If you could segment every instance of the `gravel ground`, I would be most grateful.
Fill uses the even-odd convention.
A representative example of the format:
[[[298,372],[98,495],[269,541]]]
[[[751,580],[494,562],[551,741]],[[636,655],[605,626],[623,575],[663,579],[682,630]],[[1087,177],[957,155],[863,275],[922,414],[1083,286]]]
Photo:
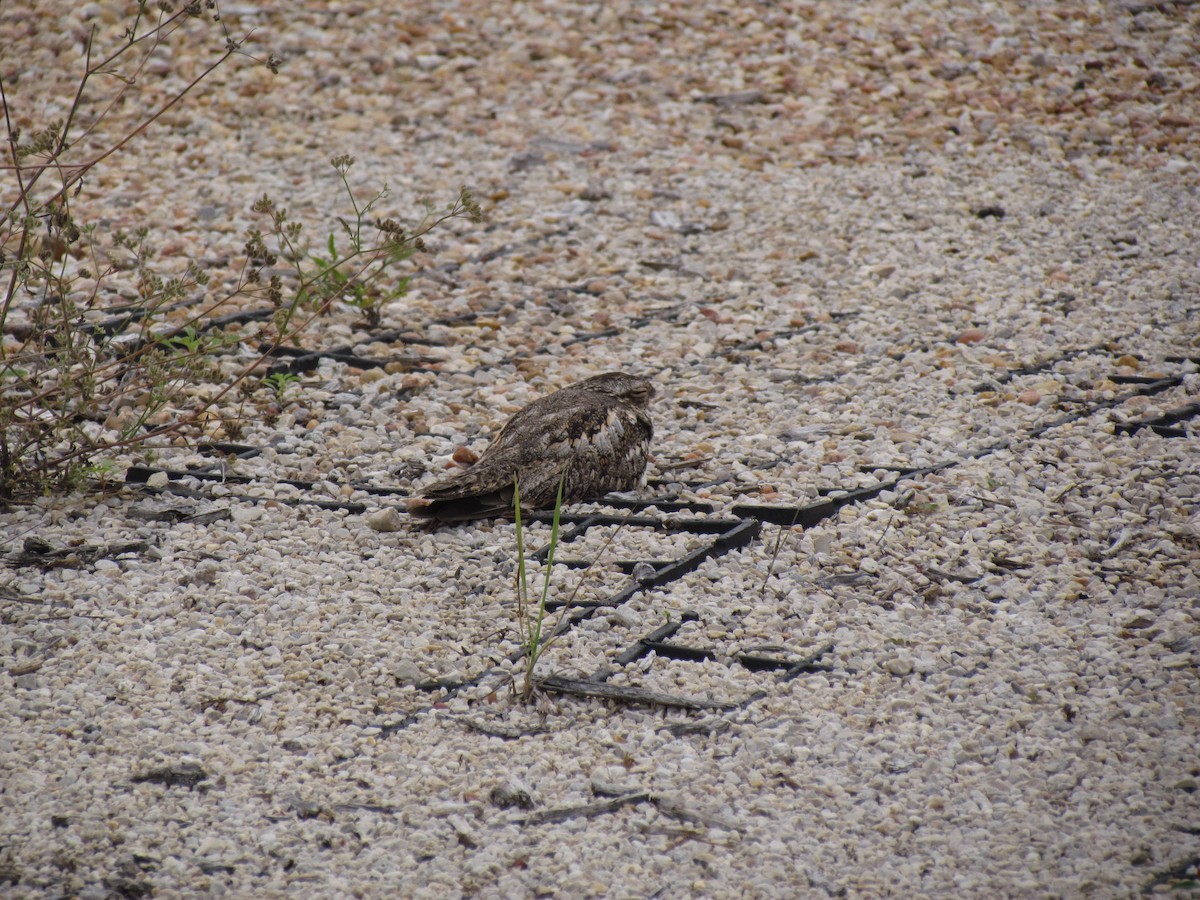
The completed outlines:
[[[271,423],[232,399],[208,431],[258,452],[224,460],[182,445],[120,462],[171,471],[109,493],[52,498],[4,511],[0,538],[0,892],[13,896],[941,897],[1195,895],[1200,863],[1200,418],[1200,6],[1101,2],[520,4],[451,2],[223,6],[225,23],[286,60],[279,76],[236,60],[126,152],[96,171],[76,207],[117,229],[148,225],[167,262],[197,257],[220,281],[238,260],[253,200],[265,190],[322,236],[345,208],[327,160],[350,152],[359,188],[392,187],[389,214],[411,218],[418,195],[444,202],[466,183],[487,207],[484,225],[454,223],[436,233],[406,298],[386,308],[378,333],[347,308],[325,318],[308,343],[386,362],[417,353],[427,361],[372,368],[326,359],[303,377]],[[552,598],[574,597],[575,624],[545,656],[542,672],[666,694],[676,705],[542,693],[530,704],[515,696],[514,526],[500,521],[437,531],[379,530],[382,513],[445,472],[457,447],[481,450],[510,413],[549,390],[613,367],[652,375],[660,387],[647,508],[620,528],[621,504],[570,509],[606,515],[559,551],[593,568],[555,567]],[[122,3],[0,5],[0,64],[15,114],[63,115],[74,57],[92,22],[111,39]],[[165,97],[210,58],[200,42],[152,56],[142,90]],[[70,551],[53,560],[20,558],[30,536]],[[790,672],[747,665],[746,657],[810,662]],[[655,650],[638,643],[666,624],[678,627]],[[541,547],[550,529],[534,522],[527,539]]]

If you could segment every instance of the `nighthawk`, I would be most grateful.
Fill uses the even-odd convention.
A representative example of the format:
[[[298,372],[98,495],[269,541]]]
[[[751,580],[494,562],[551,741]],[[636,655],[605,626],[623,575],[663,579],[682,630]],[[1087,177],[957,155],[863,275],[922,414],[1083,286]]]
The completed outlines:
[[[653,428],[647,407],[655,391],[649,379],[618,372],[597,375],[534,401],[513,415],[474,466],[426,488],[409,507],[410,514],[446,523],[513,514],[514,479],[519,479],[521,508],[531,510],[552,508],[564,473],[563,504],[639,487],[645,473]]]

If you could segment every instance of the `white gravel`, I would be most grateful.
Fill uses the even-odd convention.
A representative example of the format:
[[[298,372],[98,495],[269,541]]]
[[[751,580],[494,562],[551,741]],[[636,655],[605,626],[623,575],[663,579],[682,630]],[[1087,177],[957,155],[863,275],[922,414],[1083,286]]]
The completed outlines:
[[[415,352],[437,360],[426,372],[325,363],[291,387],[274,421],[231,396],[208,436],[263,448],[258,456],[224,461],[181,445],[119,462],[211,474],[6,508],[0,528],[0,893],[16,896],[827,897],[1190,896],[1200,863],[1200,418],[1175,422],[1183,437],[1124,429],[1200,402],[1200,7],[1083,2],[851,4],[416,4],[334,3],[298,8],[224,7],[226,21],[288,59],[279,77],[236,65],[144,139],[155,152],[119,155],[90,180],[81,205],[120,228],[147,222],[168,259],[238,260],[252,200],[265,189],[321,233],[342,210],[327,159],[352,152],[356,185],[393,188],[388,215],[411,217],[417,194],[445,203],[465,183],[485,202],[487,222],[438,231],[408,297],[385,310],[384,324],[439,343],[378,342],[351,310],[336,310],[307,340],[381,360]],[[516,698],[515,529],[502,521],[425,533],[390,513],[405,494],[440,476],[459,445],[481,450],[511,412],[553,388],[617,366],[657,378],[651,497],[710,504],[712,510],[655,516],[731,520],[740,504],[792,508],[858,488],[881,488],[807,529],[765,523],[757,539],[584,620],[547,650],[542,671],[580,678],[612,666],[612,683],[735,706],[695,712],[550,694]],[[598,561],[590,571],[555,567],[551,598],[602,603],[631,584],[618,562],[667,562],[712,544],[715,534],[632,527],[594,527],[559,557]],[[68,84],[57,55],[77,46],[88,15],[112,29],[118,4],[0,9],[0,34],[28,69],[10,93],[18,115]],[[669,642],[712,651],[702,662],[650,654],[617,668],[621,651],[689,613]],[[787,679],[740,665],[740,653],[798,660],[831,643],[819,669]],[[28,537],[77,554],[48,569],[15,562]],[[636,798],[559,821],[548,812],[604,802],[614,790]],[[88,561],[86,548],[140,541],[147,547]],[[176,57],[183,72],[206,58],[192,45]],[[535,522],[525,537],[540,548],[550,527]],[[147,92],[171,89],[166,65]]]

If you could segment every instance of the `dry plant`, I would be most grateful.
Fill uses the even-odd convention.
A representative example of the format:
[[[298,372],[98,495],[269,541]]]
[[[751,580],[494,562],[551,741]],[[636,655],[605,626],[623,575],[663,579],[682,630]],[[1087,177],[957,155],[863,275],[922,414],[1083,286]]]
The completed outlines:
[[[78,214],[86,176],[116,153],[132,153],[146,131],[235,56],[276,72],[282,61],[273,55],[261,60],[242,49],[248,35],[231,36],[214,2],[163,3],[138,3],[124,31],[105,50],[94,26],[87,36],[80,73],[62,119],[23,129],[15,107],[21,76],[4,74],[5,54],[0,50],[0,101],[3,105],[7,158],[0,167],[0,501],[73,488],[104,469],[114,452],[142,447],[156,438],[190,436],[229,392],[255,378],[262,361],[340,301],[356,307],[374,324],[381,304],[403,295],[408,282],[395,268],[424,247],[423,236],[449,218],[481,219],[481,209],[466,189],[440,211],[427,204],[423,218],[412,229],[370,216],[388,195],[386,186],[368,201],[358,200],[345,176],[354,160],[344,155],[331,160],[352,207],[353,218],[339,221],[348,243],[341,251],[332,233],[321,256],[309,252],[301,225],[265,195],[253,203],[252,211],[268,219],[265,228],[248,228],[243,257],[225,287],[213,289],[211,274],[193,261],[160,258],[149,226],[124,233]],[[199,28],[217,28],[223,46],[194,77],[156,103],[147,99],[147,62],[176,42],[199,39]],[[257,301],[268,304],[269,321],[253,336],[261,346],[240,356],[234,368],[218,366],[246,338],[223,328],[219,316]],[[117,137],[102,138],[116,111],[138,110],[133,120],[109,128]],[[120,306],[104,305],[123,290]]]

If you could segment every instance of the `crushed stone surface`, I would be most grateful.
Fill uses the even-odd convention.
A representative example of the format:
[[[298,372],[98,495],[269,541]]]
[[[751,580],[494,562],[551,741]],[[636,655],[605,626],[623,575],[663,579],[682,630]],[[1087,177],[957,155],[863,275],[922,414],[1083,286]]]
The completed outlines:
[[[816,897],[1195,896],[1200,854],[1200,7],[1183,2],[529,3],[449,2],[222,5],[222,21],[255,55],[285,60],[278,76],[238,55],[88,179],[76,213],[126,231],[145,224],[167,268],[195,258],[219,285],[234,277],[263,192],[300,219],[318,248],[349,209],[328,160],[352,154],[351,183],[367,195],[388,183],[384,214],[415,223],[422,196],[444,205],[466,184],[486,207],[484,223],[449,222],[414,261],[410,294],[386,307],[377,332],[351,307],[336,308],[305,335],[306,349],[341,348],[379,368],[325,358],[280,397],[228,395],[207,424],[206,439],[256,448],[243,458],[170,442],[117,462],[172,474],[3,510],[0,524],[0,893],[13,896]],[[638,525],[614,499],[567,510],[609,517],[559,546],[549,597],[580,619],[545,650],[538,672],[693,700],[699,709],[543,692],[522,701],[515,526],[499,520],[427,532],[387,512],[450,468],[459,447],[481,452],[511,413],[550,390],[617,367],[655,378],[653,462]],[[28,129],[66,114],[88,29],[112,45],[125,23],[123,3],[0,5],[0,65],[15,122]],[[193,22],[181,42],[149,54],[139,93],[80,148],[98,148],[220,54],[219,32]],[[626,651],[673,622],[663,646],[625,661]],[[744,658],[812,662],[787,677]],[[701,558],[678,578],[651,575],[692,553]],[[529,549],[547,544],[550,524],[526,525]],[[546,561],[531,557],[526,575],[536,598]],[[752,538],[717,539],[754,518]],[[819,522],[793,524],[824,502]]]

